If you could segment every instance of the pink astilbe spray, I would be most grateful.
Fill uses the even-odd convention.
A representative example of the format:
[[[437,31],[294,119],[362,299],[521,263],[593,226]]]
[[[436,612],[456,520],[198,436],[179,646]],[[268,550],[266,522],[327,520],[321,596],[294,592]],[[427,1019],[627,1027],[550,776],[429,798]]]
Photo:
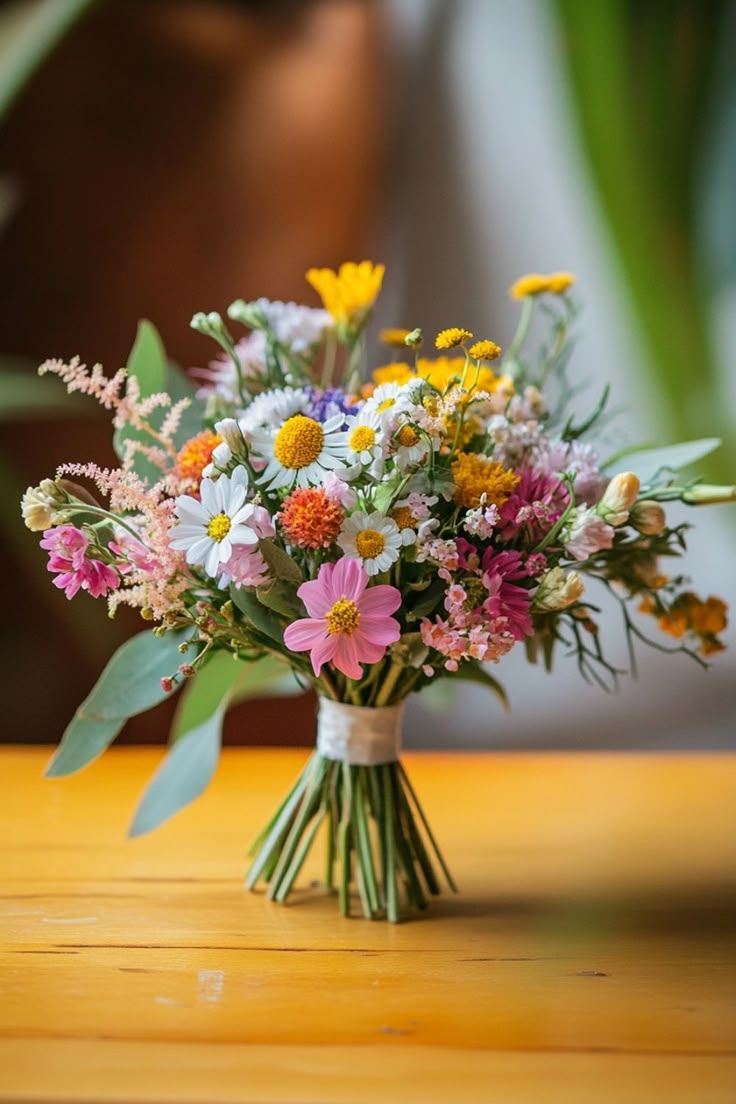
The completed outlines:
[[[91,479],[103,495],[109,496],[109,512],[123,518],[132,531],[129,542],[114,541],[120,557],[119,567],[124,576],[122,587],[108,597],[111,613],[121,604],[148,610],[156,621],[183,608],[182,596],[193,583],[183,555],[170,547],[169,532],[176,523],[174,500],[168,497],[163,480],[150,488],[135,473],[121,469],[103,469],[94,464],[64,464],[57,471],[57,476],[70,475]]]
[[[69,393],[77,392],[93,396],[105,409],[113,411],[113,425],[117,430],[129,426],[149,436],[152,444],[140,442],[127,442],[122,468],[130,471],[137,453],[144,453],[163,473],[173,468],[176,457],[176,449],[173,439],[179,427],[182,414],[191,402],[186,397],[173,404],[168,392],[158,392],[141,398],[139,380],[134,376],[128,376],[125,368],[121,368],[110,378],[106,377],[100,364],[95,364],[91,370],[76,357],[68,363],[57,359],[46,360],[39,369],[39,375],[56,374],[65,384]],[[168,410],[158,430],[151,424],[150,419],[155,411]]]

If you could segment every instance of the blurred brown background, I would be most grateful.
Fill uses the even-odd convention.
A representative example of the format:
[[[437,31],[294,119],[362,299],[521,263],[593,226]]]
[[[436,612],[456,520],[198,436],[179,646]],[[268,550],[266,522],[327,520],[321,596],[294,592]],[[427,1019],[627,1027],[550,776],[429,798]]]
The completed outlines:
[[[389,89],[380,6],[359,2],[269,3],[199,2],[195,0],[108,0],[86,13],[34,76],[5,122],[0,135],[0,173],[19,183],[17,205],[3,235],[0,274],[0,350],[31,370],[49,355],[102,362],[111,372],[126,361],[139,318],[153,319],[173,360],[184,367],[202,364],[217,350],[187,326],[195,310],[224,309],[236,296],[307,300],[314,295],[302,279],[307,267],[367,256],[384,158]],[[53,742],[123,636],[142,627],[137,615],[123,608],[112,625],[103,606],[82,595],[69,608],[63,594],[49,585],[35,535],[18,529],[15,510],[3,578],[3,674],[11,691],[3,738]],[[15,498],[66,459],[114,464],[108,420],[91,400],[77,417],[26,418],[4,425],[0,448],[5,479]],[[227,738],[280,743],[309,742],[313,737],[313,708],[301,698],[250,703],[228,716]],[[159,741],[167,731],[166,706],[130,722],[125,739]]]

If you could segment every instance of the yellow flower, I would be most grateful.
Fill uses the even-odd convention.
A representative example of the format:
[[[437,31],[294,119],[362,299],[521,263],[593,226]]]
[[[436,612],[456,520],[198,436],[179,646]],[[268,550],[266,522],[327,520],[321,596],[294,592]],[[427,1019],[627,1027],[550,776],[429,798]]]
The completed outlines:
[[[481,340],[472,345],[469,350],[470,356],[476,359],[493,360],[498,358],[502,352],[502,348],[491,340]]]
[[[372,373],[372,377],[376,386],[388,383],[396,383],[401,385],[416,377],[408,363],[402,362],[393,362],[376,368]]]
[[[400,328],[387,328],[380,331],[380,341],[384,344],[397,347],[404,347],[406,339],[410,335],[412,331]]]
[[[438,333],[435,340],[435,345],[437,349],[441,350],[453,348],[472,338],[473,334],[465,329],[459,328],[448,328]]]
[[[528,274],[516,280],[508,291],[513,299],[520,300],[529,296],[534,296],[545,293],[562,294],[573,284],[575,279],[572,274],[565,272],[556,272],[548,275],[536,274]]]
[[[364,261],[359,264],[352,262],[343,263],[337,272],[327,268],[318,269],[314,268],[307,270],[306,279],[321,297],[324,307],[332,316],[337,324],[349,325],[361,322],[374,303],[380,291],[385,269],[384,265],[374,265],[369,261]]]
[[[485,494],[486,504],[500,506],[507,500],[520,481],[520,477],[499,463],[479,454],[460,452],[451,464],[451,469],[455,486],[453,497],[456,503],[469,509],[476,509],[480,504],[481,496]]]

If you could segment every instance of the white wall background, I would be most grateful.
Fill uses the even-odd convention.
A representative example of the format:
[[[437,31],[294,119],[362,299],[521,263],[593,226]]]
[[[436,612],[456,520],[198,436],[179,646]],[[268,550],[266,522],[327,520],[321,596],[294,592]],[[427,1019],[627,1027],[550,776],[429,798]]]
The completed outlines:
[[[629,301],[578,146],[559,56],[560,45],[551,7],[545,0],[387,0],[401,81],[401,113],[387,194],[385,234],[375,256],[388,259],[389,273],[378,325],[423,325],[427,331],[458,324],[507,345],[516,323],[519,307],[508,299],[507,286],[524,271],[572,270],[577,276],[577,299],[583,306],[572,375],[592,382],[584,404],[593,406],[605,381],[613,382],[613,406],[626,410],[615,428],[620,440],[650,440],[661,435],[655,390],[649,385]],[[733,649],[717,657],[707,673],[685,656],[665,656],[641,647],[639,681],[624,678],[620,692],[612,697],[583,683],[574,661],[560,655],[554,677],[528,665],[521,646],[492,671],[509,690],[513,714],[504,716],[497,701],[484,690],[464,684],[443,703],[441,694],[415,697],[409,707],[407,746],[622,747],[734,746],[736,708],[735,631],[733,622],[725,638]],[[733,548],[736,535],[736,506],[721,506],[677,513],[696,524],[684,564],[699,594],[719,594],[736,607]],[[627,658],[616,608],[603,619],[608,658],[616,662]]]

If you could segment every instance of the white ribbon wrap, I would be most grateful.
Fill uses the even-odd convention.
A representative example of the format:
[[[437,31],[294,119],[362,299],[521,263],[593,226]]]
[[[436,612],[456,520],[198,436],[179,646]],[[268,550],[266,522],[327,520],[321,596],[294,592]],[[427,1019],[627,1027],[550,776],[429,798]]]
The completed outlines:
[[[371,766],[395,761],[399,759],[404,702],[388,707],[359,707],[320,697],[318,715],[317,750],[323,757],[352,764]]]

